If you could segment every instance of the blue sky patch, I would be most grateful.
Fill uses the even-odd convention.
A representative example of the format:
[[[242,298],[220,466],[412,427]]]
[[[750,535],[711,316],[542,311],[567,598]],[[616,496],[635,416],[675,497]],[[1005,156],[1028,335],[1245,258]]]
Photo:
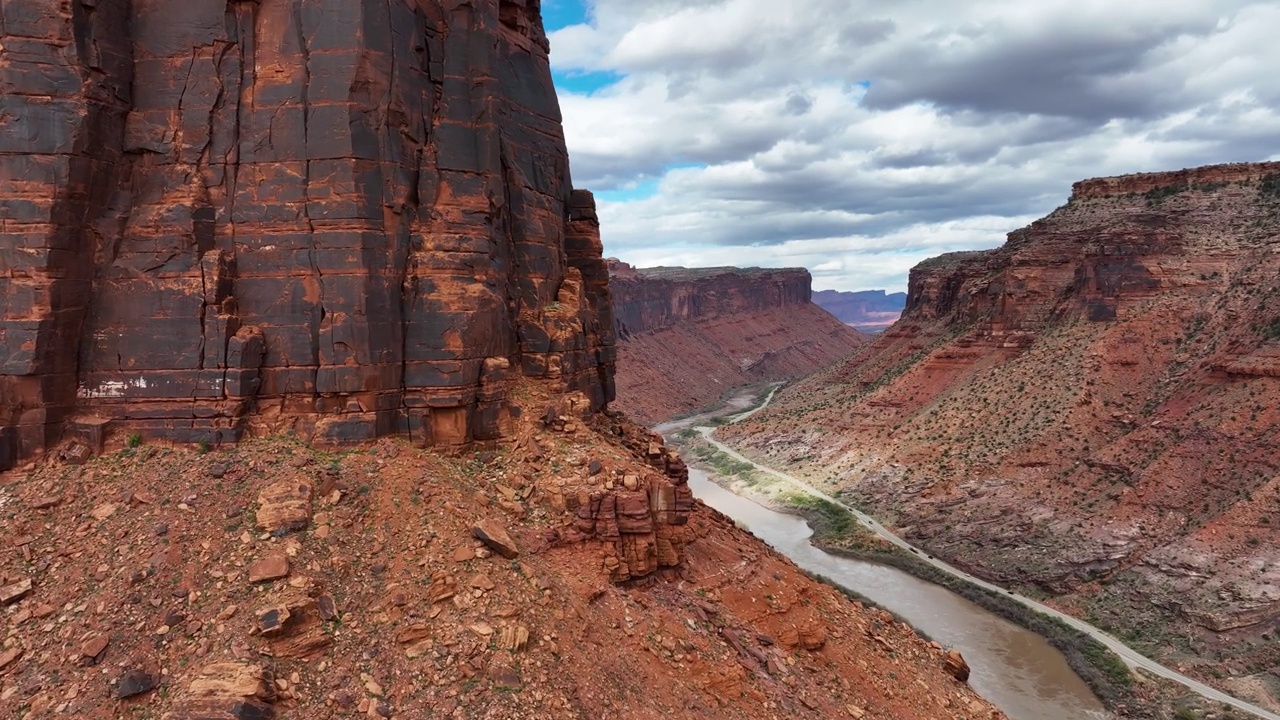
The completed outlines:
[[[566,92],[581,95],[589,95],[603,88],[613,85],[622,79],[623,75],[610,71],[582,72],[568,72],[553,70],[553,81],[558,92]]]
[[[545,0],[542,4],[542,12],[545,29],[548,33],[566,27],[587,22],[589,15],[585,0]]]
[[[568,71],[553,69],[553,80],[558,92],[582,95],[590,95],[603,88],[613,85],[623,78],[622,74],[610,71]],[[590,11],[587,0],[543,0],[542,9],[545,30],[549,33],[574,25],[587,24],[590,20]]]
[[[635,201],[650,198],[657,195],[660,178],[652,178],[629,184],[622,188],[596,192],[595,196],[599,201],[618,203]]]

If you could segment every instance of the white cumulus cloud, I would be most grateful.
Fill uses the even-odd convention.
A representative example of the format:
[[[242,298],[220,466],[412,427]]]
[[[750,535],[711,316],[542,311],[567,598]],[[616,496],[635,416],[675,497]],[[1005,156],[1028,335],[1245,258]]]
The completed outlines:
[[[850,0],[594,0],[588,22],[551,33],[553,67],[565,73],[611,72],[621,80],[589,94],[560,92],[576,185],[602,191],[657,187],[648,197],[600,201],[606,252],[636,264],[737,265],[803,265],[813,270],[817,289],[903,288],[910,265],[939,252],[997,246],[1006,234],[1064,202],[1073,182],[1087,177],[1280,157],[1280,45],[1270,37],[1280,25],[1280,5],[1271,1],[1215,0],[1193,3],[1085,0],[915,0],[897,3]]]

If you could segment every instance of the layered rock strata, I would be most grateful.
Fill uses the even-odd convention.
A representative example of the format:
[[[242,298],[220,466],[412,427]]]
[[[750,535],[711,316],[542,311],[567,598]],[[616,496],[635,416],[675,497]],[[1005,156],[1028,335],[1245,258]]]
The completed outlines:
[[[1280,655],[1249,643],[1280,630],[1279,474],[1271,449],[1280,441],[1280,181],[1280,163],[1258,163],[1078,182],[1068,204],[1019,232],[996,250],[941,256],[912,270],[908,306],[902,320],[852,359],[779,395],[773,408],[723,433],[780,462],[790,462],[873,506],[939,555],[1006,583],[1038,586],[1064,603],[1151,642],[1154,653],[1186,638],[1238,672],[1274,666]]]
[[[804,268],[771,269],[749,268],[659,268],[637,269],[616,260],[609,260],[620,368],[617,378],[618,406],[651,424],[706,406],[732,387],[804,376],[850,353],[866,339],[863,335],[842,323],[812,302],[811,277]]]
[[[425,444],[501,437],[510,427],[509,387],[515,374],[551,379],[603,406],[612,396],[613,327],[592,197],[573,190],[537,0],[401,0],[121,1],[8,2],[0,10],[0,404],[0,467],[41,452],[69,430],[97,444],[105,427],[188,442],[231,442],[245,433],[292,430],[318,441],[359,441],[394,432]]]
[[[593,428],[630,453],[631,468],[610,467],[597,460],[587,461],[579,479],[557,478],[545,495],[553,511],[570,515],[574,521],[555,533],[557,540],[574,545],[586,541],[599,543],[604,550],[603,570],[613,583],[643,578],[663,568],[680,568],[689,539],[684,531],[694,505],[687,466],[676,451],[666,446],[662,437],[628,419],[623,413],[592,413],[590,401],[579,392],[562,396],[545,410],[539,424],[545,431],[581,442]],[[537,458],[544,453],[536,437],[519,442]]]
[[[635,335],[662,330],[682,322],[703,321],[725,316],[809,304],[812,296],[810,274],[803,268],[691,268],[671,267],[637,268],[611,258],[608,262],[615,293],[615,320],[618,334],[624,341]]]

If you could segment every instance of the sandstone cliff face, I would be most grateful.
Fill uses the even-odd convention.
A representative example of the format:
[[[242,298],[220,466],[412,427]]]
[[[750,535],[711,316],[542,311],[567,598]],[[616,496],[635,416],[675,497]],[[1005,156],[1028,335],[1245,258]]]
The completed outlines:
[[[908,307],[901,321],[850,360],[779,395],[773,409],[724,432],[778,460],[799,463],[820,479],[873,505],[938,554],[1006,583],[1039,585],[1065,604],[1151,643],[1151,652],[1164,652],[1180,633],[1207,654],[1241,671],[1274,666],[1280,656],[1246,643],[1280,628],[1280,470],[1272,451],[1280,441],[1280,164],[1266,162],[1080,182],[1067,206],[1015,233],[999,250],[943,256],[918,266],[911,274]]]
[[[597,408],[612,398],[613,324],[591,195],[573,191],[537,0],[369,0],[130,2],[65,1],[5,3],[0,43],[0,468],[56,443],[65,427],[97,444],[106,424],[148,436],[215,443],[287,428],[320,441],[347,442],[400,432],[427,444],[499,437],[510,430],[509,387],[515,374],[544,378],[585,393]]]
[[[615,319],[619,337],[626,338],[638,334],[663,330],[679,323],[704,321],[729,315],[776,309],[787,306],[802,306],[811,302],[810,275],[802,268],[767,269],[755,268],[690,268],[664,267],[636,269],[610,258],[609,265],[615,291]]]
[[[619,362],[617,380],[618,407],[649,423],[660,422],[708,405],[726,391],[745,385],[805,376],[852,352],[865,338],[811,302],[811,278],[805,269],[713,268],[704,269],[664,268],[635,269],[615,260],[609,261],[614,302]]]

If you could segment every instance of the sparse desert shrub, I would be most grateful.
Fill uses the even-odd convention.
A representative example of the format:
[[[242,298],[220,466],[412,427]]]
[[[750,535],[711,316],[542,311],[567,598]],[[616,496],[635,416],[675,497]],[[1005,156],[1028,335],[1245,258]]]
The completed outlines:
[[[1185,192],[1188,188],[1187,186],[1166,186],[1164,187],[1154,188],[1144,193],[1143,196],[1146,200],[1149,207],[1156,207],[1162,204],[1168,199],[1181,193]]]
[[[1264,177],[1260,184],[1259,191],[1259,195],[1263,198],[1280,198],[1280,173],[1273,173]]]
[[[1269,340],[1280,339],[1280,317],[1277,317],[1267,326],[1263,330],[1264,337]]]

